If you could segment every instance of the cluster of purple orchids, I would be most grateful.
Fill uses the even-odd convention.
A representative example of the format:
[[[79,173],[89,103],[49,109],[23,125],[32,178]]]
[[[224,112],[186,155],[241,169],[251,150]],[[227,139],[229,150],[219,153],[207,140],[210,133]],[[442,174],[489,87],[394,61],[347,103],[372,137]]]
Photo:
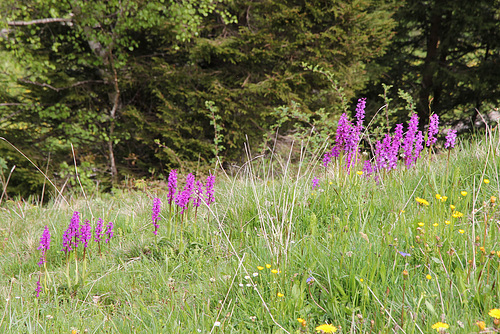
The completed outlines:
[[[82,245],[83,249],[83,259],[85,259],[86,251],[89,242],[92,236],[92,231],[90,222],[87,218],[81,225],[80,221],[80,213],[75,210],[68,227],[63,234],[63,249],[60,251],[64,251],[67,257],[73,249],[76,253],[77,246]],[[98,245],[100,254],[100,243],[105,235],[106,237],[105,242],[108,243],[114,234],[113,229],[114,225],[113,222],[109,222],[106,226],[106,230],[104,232],[104,223],[103,219],[99,218],[94,229],[94,240]],[[46,225],[40,240],[40,244],[37,249],[42,251],[40,260],[38,264],[40,268],[47,262],[46,253],[50,249],[51,237],[50,231]],[[36,296],[38,298],[41,291],[40,279],[37,281]]]
[[[46,253],[50,248],[51,236],[49,231],[48,226],[45,226],[42,236],[40,239],[40,244],[38,248],[37,249],[42,251],[42,254],[40,260],[38,264],[40,268],[47,262],[46,259]],[[36,297],[38,298],[40,294],[41,290],[40,275],[39,278],[37,282],[37,286],[35,291],[36,293]]]
[[[394,134],[386,134],[384,138],[375,143],[375,148],[373,160],[364,161],[363,171],[364,175],[369,176],[375,172],[382,170],[391,170],[396,168],[399,156],[401,157],[408,169],[414,165],[424,148],[424,143],[428,148],[436,143],[439,130],[439,118],[437,114],[431,115],[426,140],[423,132],[418,130],[419,120],[417,114],[413,114],[410,119],[406,133],[404,133],[403,124],[396,124]],[[323,164],[326,168],[333,158],[344,158],[346,164],[345,168],[349,171],[358,162],[359,156],[359,147],[362,136],[365,113],[366,98],[358,99],[356,111],[356,124],[350,121],[345,113],[341,115],[338,125],[334,145],[331,150],[324,155]],[[449,130],[446,137],[445,149],[450,149],[454,147],[456,136],[456,130]]]
[[[183,189],[178,188],[178,174],[176,168],[170,171],[168,179],[168,187],[167,200],[171,210],[172,204],[173,202],[181,210],[180,212],[181,216],[188,208],[190,203],[197,209],[203,200],[208,206],[215,201],[214,193],[215,175],[208,175],[204,186],[202,181],[196,181],[194,175],[190,172],[186,177],[186,183]],[[161,218],[159,216],[161,209],[161,200],[158,198],[154,198],[152,212],[152,222],[155,229],[153,233],[157,236],[159,224],[158,223]]]
[[[84,249],[83,258],[85,258],[86,250],[88,246],[88,243],[92,236],[91,225],[88,219],[83,222],[83,224],[80,223],[80,212],[75,211],[68,227],[63,234],[63,250],[67,256],[80,245],[82,245]],[[104,235],[106,235],[105,241],[107,244],[114,235],[113,229],[114,225],[113,222],[109,222],[106,226],[106,231],[103,230],[104,226],[103,219],[99,218],[94,229],[94,241],[98,244],[100,250],[100,243],[102,240]]]

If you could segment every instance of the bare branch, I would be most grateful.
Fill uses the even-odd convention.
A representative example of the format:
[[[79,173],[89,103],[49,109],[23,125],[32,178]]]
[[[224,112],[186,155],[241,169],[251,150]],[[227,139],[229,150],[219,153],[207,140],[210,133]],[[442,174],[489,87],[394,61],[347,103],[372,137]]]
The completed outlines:
[[[36,85],[37,86],[44,87],[48,88],[57,92],[59,92],[63,90],[70,89],[79,86],[87,84],[96,83],[105,83],[105,81],[103,80],[89,80],[77,82],[67,87],[63,87],[59,88],[53,86],[46,83],[42,83],[34,82],[30,80],[26,79],[19,79],[19,81],[28,84]]]
[[[14,21],[8,22],[9,27],[10,26],[24,26],[40,24],[44,24],[56,22],[71,22],[74,20],[71,18],[45,18],[43,19],[39,19],[28,21]]]
[[[23,111],[19,110],[9,115],[2,118],[0,118],[0,123],[2,123],[7,120],[21,113]],[[6,103],[4,104],[0,104],[0,106],[3,105],[17,105],[13,103]],[[19,103],[18,105],[24,105],[20,103]],[[26,105],[28,104],[23,104]]]

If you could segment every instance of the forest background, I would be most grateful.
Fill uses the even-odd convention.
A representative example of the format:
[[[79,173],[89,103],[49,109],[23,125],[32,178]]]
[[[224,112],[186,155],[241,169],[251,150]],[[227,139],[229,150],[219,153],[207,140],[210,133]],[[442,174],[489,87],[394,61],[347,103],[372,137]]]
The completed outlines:
[[[358,97],[367,97],[367,120],[373,118],[372,127],[384,131],[399,122],[408,122],[407,100],[412,96],[418,116],[424,120],[436,112],[445,126],[474,124],[480,114],[488,115],[498,107],[500,95],[500,0],[416,1],[356,0],[350,1],[302,0],[183,0],[175,1],[113,0],[105,1],[5,0],[0,3],[0,169],[0,179],[7,196],[41,194],[46,180],[18,150],[22,152],[61,187],[78,187],[73,164],[75,160],[83,187],[105,190],[124,182],[137,186],[137,180],[163,178],[171,168],[204,172],[218,160],[226,166],[241,165],[245,159],[244,143],[265,155],[267,144],[279,130],[278,141],[284,145],[314,132],[323,144],[333,131],[341,114],[353,112]]]

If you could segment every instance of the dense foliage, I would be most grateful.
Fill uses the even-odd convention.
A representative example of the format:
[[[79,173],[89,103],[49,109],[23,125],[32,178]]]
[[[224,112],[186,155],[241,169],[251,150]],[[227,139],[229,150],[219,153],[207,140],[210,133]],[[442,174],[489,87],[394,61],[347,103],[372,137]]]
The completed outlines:
[[[427,114],[425,100],[432,96],[440,114],[453,111],[457,106],[473,102],[477,107],[483,101],[495,102],[498,97],[493,65],[498,61],[497,14],[487,1],[471,11],[471,24],[464,29],[456,22],[467,15],[467,8],[457,4],[440,11],[443,29],[438,31],[441,56],[426,58],[425,40],[429,40],[428,17],[438,6],[379,0],[333,1],[312,0],[262,1],[236,0],[210,1],[97,1],[10,0],[1,2],[0,53],[4,60],[0,73],[0,135],[21,150],[52,179],[69,187],[77,184],[73,163],[77,164],[84,188],[100,182],[108,186],[128,175],[134,177],[160,177],[171,167],[186,169],[215,162],[214,155],[225,161],[236,161],[243,156],[243,143],[260,144],[264,134],[274,131],[279,124],[281,134],[294,134],[297,129],[323,124],[323,134],[327,133],[351,100],[368,87],[381,93],[377,84],[389,72],[389,82],[407,90],[425,107],[417,110],[423,120]],[[0,175],[5,186],[10,169],[16,165],[8,189],[10,194],[40,194],[45,178],[8,143],[2,140],[0,144]],[[408,90],[411,84],[419,85],[423,70],[440,80],[442,89],[422,83],[425,90]],[[458,64],[478,64],[460,77]],[[444,57],[449,60],[439,67],[432,65]],[[427,59],[424,63],[410,61],[416,56]],[[453,93],[457,98],[443,99]],[[480,15],[484,20],[472,20]]]

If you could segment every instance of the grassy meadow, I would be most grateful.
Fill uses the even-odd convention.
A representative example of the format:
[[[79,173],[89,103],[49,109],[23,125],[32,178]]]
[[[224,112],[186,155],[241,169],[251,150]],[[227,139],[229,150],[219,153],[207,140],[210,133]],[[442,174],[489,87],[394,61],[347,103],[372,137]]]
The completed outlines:
[[[297,149],[299,158],[284,154],[249,155],[249,161],[229,175],[220,169],[215,172],[215,202],[209,206],[203,203],[196,211],[192,206],[183,214],[168,204],[166,184],[150,184],[138,190],[116,190],[111,194],[61,195],[43,207],[32,201],[5,201],[0,208],[0,333],[331,333],[490,333],[499,332],[500,298],[500,213],[497,200],[500,196],[500,131],[498,126],[469,140],[461,140],[449,151],[437,145],[431,155],[426,148],[412,169],[399,164],[396,169],[367,178],[356,165],[349,173],[335,161],[326,168],[321,165],[321,156],[305,146]],[[63,236],[76,210],[80,213],[81,224],[88,218],[93,232],[98,219],[113,223],[113,235],[108,242],[90,240],[84,254],[82,245],[70,252],[63,252]],[[45,251],[46,262],[41,264],[42,251],[39,246],[45,227],[50,231],[50,248]],[[153,201],[156,197],[162,201],[156,236],[152,216]],[[179,173],[179,185],[183,186],[185,175]],[[314,178],[320,179],[313,190]]]

